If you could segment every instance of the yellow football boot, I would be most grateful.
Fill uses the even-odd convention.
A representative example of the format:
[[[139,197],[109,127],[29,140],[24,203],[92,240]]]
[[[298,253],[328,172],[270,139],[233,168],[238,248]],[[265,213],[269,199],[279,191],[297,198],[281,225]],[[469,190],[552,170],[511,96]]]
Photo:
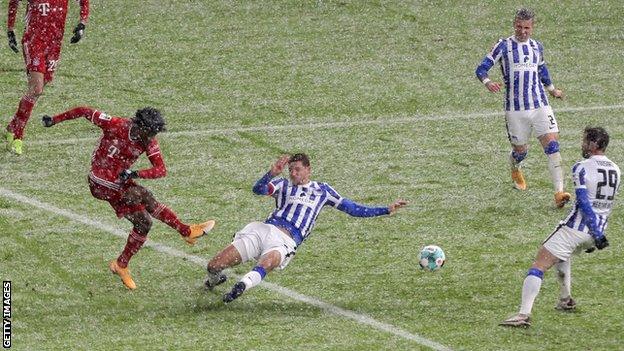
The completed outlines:
[[[569,202],[571,198],[571,194],[566,192],[560,191],[561,192],[556,192],[554,196],[555,200],[555,205],[559,208],[561,208],[565,206],[565,204]]]
[[[520,169],[513,169],[511,173],[511,176],[514,183],[514,188],[518,189],[519,190],[526,190],[527,186],[523,175]]]
[[[210,220],[200,224],[191,225],[190,228],[191,232],[189,236],[183,236],[184,240],[190,245],[194,245],[197,239],[198,238],[206,234],[214,228],[216,222],[214,220]]]
[[[110,262],[109,267],[111,272],[118,275],[121,279],[123,283],[128,289],[132,290],[136,289],[136,285],[131,276],[128,268],[122,268],[118,265],[117,260],[114,260]]]

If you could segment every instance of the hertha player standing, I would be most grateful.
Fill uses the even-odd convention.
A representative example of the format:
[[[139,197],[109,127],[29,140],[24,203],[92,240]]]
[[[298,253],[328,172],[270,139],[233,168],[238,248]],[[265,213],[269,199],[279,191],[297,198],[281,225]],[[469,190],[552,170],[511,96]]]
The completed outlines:
[[[570,194],[564,191],[563,176],[561,165],[562,161],[559,149],[559,128],[545,92],[556,98],[564,98],[564,93],[553,85],[544,57],[544,49],[542,43],[531,38],[535,19],[534,12],[525,8],[517,10],[514,20],[514,35],[498,41],[476,69],[476,76],[490,92],[496,93],[501,90],[501,84],[488,78],[488,71],[499,61],[505,88],[505,117],[508,137],[512,147],[509,159],[514,187],[520,190],[525,190],[527,186],[520,167],[528,152],[528,141],[533,130],[548,159],[548,166],[555,190],[554,198],[556,207],[563,207],[570,199]]]
[[[59,63],[68,6],[68,0],[28,0],[26,7],[25,30],[22,39],[22,45],[28,83],[26,91],[19,103],[16,113],[6,127],[6,133],[7,149],[20,156],[23,151],[23,144],[24,130],[37,100],[42,93],[45,85],[53,80],[54,73]],[[15,53],[19,53],[14,27],[18,8],[19,0],[9,0],[7,27],[8,45]],[[78,0],[80,7],[80,21],[73,30],[74,34],[70,41],[72,44],[80,41],[84,34],[85,28],[89,15],[89,0]]]
[[[161,178],[167,174],[156,135],[165,130],[165,120],[158,110],[149,107],[138,110],[133,118],[129,119],[111,116],[89,107],[77,107],[52,117],[44,116],[42,120],[44,126],[49,127],[67,120],[83,117],[102,129],[102,135],[91,159],[91,169],[88,180],[91,193],[95,198],[109,202],[119,218],[124,217],[134,225],[129,235],[125,248],[117,259],[110,262],[109,267],[112,272],[119,275],[124,285],[130,289],[135,289],[136,285],[127,267],[129,261],[139,250],[146,240],[152,225],[152,217],[160,220],[180,233],[185,241],[192,245],[196,242],[197,238],[205,234],[213,228],[215,221],[211,220],[200,224],[190,225],[181,222],[175,213],[162,203],[158,202],[150,191],[135,181],[136,178],[149,179]],[[136,171],[129,169],[144,152],[153,167]]]

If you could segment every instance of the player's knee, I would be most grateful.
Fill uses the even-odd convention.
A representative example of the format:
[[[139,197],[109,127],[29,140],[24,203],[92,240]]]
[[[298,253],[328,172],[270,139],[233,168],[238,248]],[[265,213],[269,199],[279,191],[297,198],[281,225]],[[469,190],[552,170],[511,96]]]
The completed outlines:
[[[525,159],[528,154],[528,150],[520,151],[514,151],[516,150],[512,151],[512,156],[516,162],[516,163],[520,163],[521,161]]]
[[[545,272],[537,268],[532,268],[528,270],[527,276],[534,276],[540,279],[543,279],[544,273]]]
[[[550,155],[559,152],[559,144],[557,140],[552,140],[544,147],[544,151],[546,155]]]

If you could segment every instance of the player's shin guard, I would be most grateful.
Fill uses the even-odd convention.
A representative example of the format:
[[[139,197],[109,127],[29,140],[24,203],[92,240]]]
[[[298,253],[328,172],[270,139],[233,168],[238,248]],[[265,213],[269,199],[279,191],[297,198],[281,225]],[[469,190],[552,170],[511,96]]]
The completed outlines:
[[[181,222],[175,213],[165,205],[159,202],[152,212],[149,212],[151,216],[166,224],[180,233],[182,235],[187,237],[190,233],[190,227],[187,225]]]
[[[513,170],[518,169],[520,164],[526,157],[528,153],[528,151],[520,152],[512,151],[509,156],[509,162],[512,169]]]
[[[126,245],[117,260],[118,263],[121,268],[126,268],[130,259],[138,252],[143,245],[147,239],[147,235],[143,236],[138,233],[133,229],[130,233],[128,237]]]
[[[519,313],[525,315],[530,315],[535,299],[540,291],[544,273],[540,270],[535,268],[531,268],[528,272],[523,284],[522,293],[521,307]]]
[[[552,140],[544,149],[544,151],[548,158],[548,166],[552,181],[554,186],[555,192],[559,192],[563,191],[563,173],[561,165],[562,161],[561,155],[559,151],[559,144],[556,140]]]
[[[257,285],[263,280],[266,275],[267,274],[265,269],[264,268],[260,266],[255,266],[251,271],[244,275],[242,279],[241,280],[245,285],[245,290],[247,290]]]
[[[21,99],[16,112],[14,116],[10,122],[7,127],[7,131],[13,133],[15,139],[23,139],[24,131],[26,125],[31,115],[33,109],[36,102],[36,98],[26,95],[24,95]]]
[[[555,265],[557,272],[557,278],[560,285],[560,299],[564,299],[572,297],[571,296],[571,259],[570,257],[567,261],[560,262]]]

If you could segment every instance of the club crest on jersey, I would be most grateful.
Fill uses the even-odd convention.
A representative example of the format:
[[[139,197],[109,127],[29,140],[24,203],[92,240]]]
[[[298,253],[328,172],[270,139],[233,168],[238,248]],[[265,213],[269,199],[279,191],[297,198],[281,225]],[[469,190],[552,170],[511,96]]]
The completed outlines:
[[[48,3],[42,3],[38,4],[38,9],[42,16],[47,16],[50,11],[50,4]]]

